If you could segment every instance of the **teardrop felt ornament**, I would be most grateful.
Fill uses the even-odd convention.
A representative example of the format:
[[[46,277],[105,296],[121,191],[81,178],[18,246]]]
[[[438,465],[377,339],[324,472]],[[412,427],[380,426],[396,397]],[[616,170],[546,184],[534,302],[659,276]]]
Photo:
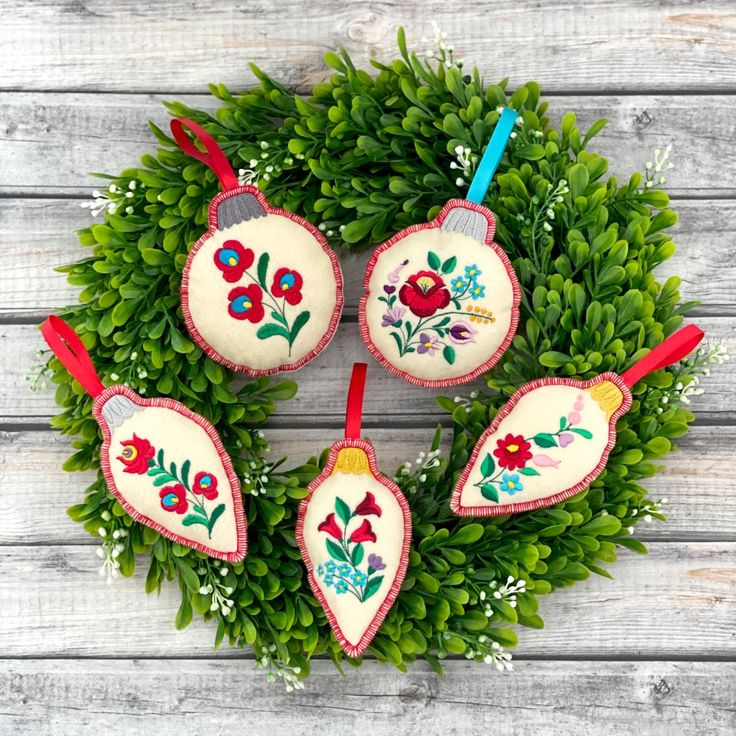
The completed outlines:
[[[434,221],[404,229],[376,249],[368,262],[359,313],[361,335],[368,349],[388,371],[412,383],[428,387],[445,387],[469,381],[492,368],[511,343],[517,327],[520,292],[518,280],[507,255],[494,241],[495,221],[493,213],[481,204],[513,128],[518,113],[507,108],[501,116],[465,199],[449,200]]]
[[[257,376],[298,369],[321,352],[333,337],[339,321],[343,303],[343,281],[337,258],[317,228],[291,212],[270,207],[260,190],[253,186],[240,186],[226,157],[212,137],[196,123],[182,118],[171,121],[172,134],[184,152],[208,165],[218,177],[223,189],[209,205],[209,230],[195,244],[190,252],[184,269],[181,288],[182,308],[187,326],[195,342],[213,359],[232,369]],[[185,127],[207,148],[205,154],[196,147],[185,132]]]
[[[300,506],[296,531],[297,540],[307,569],[310,586],[326,612],[331,627],[342,649],[352,658],[363,654],[394,603],[406,573],[411,535],[411,517],[408,503],[397,485],[378,470],[374,450],[370,443],[360,438],[360,416],[366,364],[356,364],[353,370],[347,408],[346,437],[332,445],[324,471],[308,486],[309,493]]]
[[[550,506],[583,491],[604,469],[616,441],[616,423],[631,407],[633,385],[645,375],[680,360],[693,350],[702,339],[704,333],[693,324],[682,329],[663,342],[622,375],[611,372],[604,373],[589,381],[561,378],[542,378],[524,385],[513,394],[478,441],[465,468],[456,485],[451,500],[452,511],[459,516],[491,516],[512,514]]]
[[[247,531],[239,480],[217,433],[211,423],[179,402],[166,398],[145,399],[127,387],[119,384],[104,388],[80,339],[66,323],[53,315],[42,324],[42,332],[49,346],[69,371],[94,398],[93,413],[103,433],[100,463],[109,489],[132,518],[155,529],[167,538],[216,558],[231,561],[241,561],[247,553]]]

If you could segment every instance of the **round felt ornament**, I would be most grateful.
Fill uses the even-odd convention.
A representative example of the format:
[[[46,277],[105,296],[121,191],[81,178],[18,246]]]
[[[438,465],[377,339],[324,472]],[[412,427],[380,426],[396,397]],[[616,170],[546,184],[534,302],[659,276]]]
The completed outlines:
[[[331,627],[340,645],[349,657],[358,657],[365,651],[393,604],[405,577],[411,536],[411,515],[407,501],[397,485],[378,471],[373,445],[360,438],[361,412],[366,364],[354,364],[347,404],[345,439],[332,444],[324,471],[308,486],[309,494],[300,504],[296,533],[297,540],[307,568],[310,586],[326,612]]]
[[[337,258],[317,228],[291,212],[270,207],[262,193],[254,186],[240,186],[227,158],[212,137],[195,122],[182,118],[171,121],[172,134],[184,152],[208,165],[217,175],[223,190],[211,203],[209,209],[209,230],[195,244],[189,254],[183,274],[181,289],[182,308],[187,326],[195,342],[213,359],[233,369],[257,376],[298,369],[321,352],[335,334],[343,303],[343,281]],[[207,152],[199,150],[184,131],[190,129]]]
[[[94,399],[93,414],[101,428],[104,439],[100,456],[100,463],[109,489],[132,519],[155,529],[167,538],[216,558],[231,561],[241,561],[247,553],[247,531],[239,481],[214,427],[205,419],[178,402],[165,398],[144,399],[124,385],[103,386],[81,340],[67,324],[57,317],[51,316],[42,325],[42,334],[52,351],[72,375]]]
[[[586,381],[563,378],[542,378],[524,385],[513,394],[478,441],[467,465],[457,482],[451,501],[452,512],[461,516],[493,516],[517,513],[553,505],[582,491],[602,472],[616,441],[616,421],[631,408],[633,385],[649,373],[672,364],[688,355],[703,338],[703,332],[693,324],[673,334],[622,375],[608,372]]]
[[[510,345],[517,327],[520,291],[517,277],[506,254],[493,240],[495,225],[494,214],[481,204],[513,128],[518,113],[507,108],[502,114],[472,182],[466,199],[449,200],[434,221],[404,229],[376,249],[368,262],[359,312],[361,334],[369,350],[386,369],[412,383],[428,387],[444,387],[470,381],[490,369]]]

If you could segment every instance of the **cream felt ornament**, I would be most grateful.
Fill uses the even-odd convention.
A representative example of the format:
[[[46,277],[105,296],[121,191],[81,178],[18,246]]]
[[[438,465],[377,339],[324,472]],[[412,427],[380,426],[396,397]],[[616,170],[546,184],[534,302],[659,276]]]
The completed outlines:
[[[397,485],[378,471],[373,445],[360,438],[362,401],[366,370],[365,364],[354,364],[347,404],[345,438],[332,444],[324,471],[308,486],[309,494],[300,504],[296,536],[307,569],[310,586],[326,612],[331,627],[342,649],[352,658],[363,654],[394,603],[406,573],[411,535],[411,515],[407,501]]]
[[[42,333],[50,348],[71,374],[94,399],[93,414],[103,433],[100,463],[109,489],[132,519],[155,529],[167,538],[222,560],[241,561],[247,551],[247,530],[239,481],[214,427],[205,419],[178,402],[167,398],[144,399],[123,384],[104,387],[81,340],[63,320],[52,315],[42,325]]]
[[[322,352],[335,333],[343,305],[343,287],[341,271],[336,257],[317,228],[290,212],[270,207],[262,193],[254,186],[241,186],[224,154],[212,137],[195,122],[182,118],[171,121],[172,133],[183,151],[208,165],[217,176],[223,188],[209,206],[209,230],[196,243],[190,252],[184,269],[181,287],[182,308],[188,329],[196,343],[213,359],[235,370],[258,376],[297,369]],[[199,150],[185,133],[185,128],[191,130],[206,149],[206,153]]]
[[[517,327],[520,291],[517,277],[506,254],[493,240],[495,225],[493,213],[481,204],[513,128],[518,113],[507,108],[503,112],[480,163],[465,200],[455,199],[448,201],[434,221],[404,229],[376,249],[368,262],[359,313],[361,335],[369,350],[386,369],[412,383],[428,387],[445,387],[472,380],[492,367],[511,343]]]
[[[452,495],[451,509],[458,516],[491,516],[511,514],[550,506],[583,491],[603,470],[616,440],[616,423],[631,407],[633,385],[649,373],[667,366],[683,358],[695,348],[703,337],[703,332],[693,324],[676,332],[621,375],[609,371],[587,381],[564,378],[542,378],[524,385],[513,394],[478,441]]]

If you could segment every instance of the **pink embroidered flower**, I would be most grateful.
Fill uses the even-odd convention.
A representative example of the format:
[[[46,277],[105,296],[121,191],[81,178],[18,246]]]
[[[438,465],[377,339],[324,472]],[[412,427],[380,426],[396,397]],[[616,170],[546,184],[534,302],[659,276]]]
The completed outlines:
[[[571,426],[573,426],[581,421],[581,414],[577,411],[573,411],[568,414],[567,419]]]
[[[184,514],[188,509],[188,502],[186,498],[186,489],[180,484],[174,484],[176,485],[166,486],[159,491],[162,509],[179,514]]]
[[[211,500],[218,496],[217,488],[218,484],[216,477],[209,473],[204,472],[200,472],[196,474],[192,488],[193,493],[202,494],[206,499]]]
[[[232,239],[227,241],[214,253],[214,262],[216,266],[222,273],[225,280],[232,283],[239,281],[246,269],[252,265],[254,261],[254,252],[250,249],[244,248],[242,244],[237,240]]]
[[[393,326],[400,322],[406,311],[406,309],[402,307],[393,307],[386,312],[382,317],[382,326],[384,327]]]
[[[325,519],[325,520],[318,525],[318,531],[323,531],[335,538],[335,539],[341,540],[343,535],[341,529],[336,522],[334,513],[330,513]]]
[[[408,266],[408,259],[397,266],[394,270],[389,273],[388,278],[389,283],[394,285],[398,283],[400,279],[400,273],[407,264]]]
[[[230,302],[228,308],[229,313],[233,318],[241,320],[246,320],[256,324],[262,320],[264,316],[264,309],[262,303],[262,290],[257,284],[252,284],[246,287],[238,287],[230,291],[228,298]]]
[[[153,457],[155,453],[155,449],[148,440],[140,438],[133,434],[133,438],[121,443],[123,449],[117,459],[125,465],[124,472],[131,474],[145,474],[149,466],[149,462]]]
[[[558,467],[561,461],[553,459],[547,455],[543,454],[538,454],[531,457],[531,462],[539,467]]]
[[[302,301],[302,295],[301,291],[303,284],[303,278],[297,271],[286,268],[280,268],[275,272],[273,282],[271,288],[271,293],[278,298],[284,297],[286,301],[291,305],[296,305]]]
[[[364,499],[358,505],[355,510],[355,513],[362,516],[372,515],[381,516],[382,512],[380,507],[376,503],[374,494],[370,492],[366,492]]]
[[[356,543],[360,543],[368,541],[375,543],[377,538],[375,533],[372,530],[370,520],[364,519],[362,523],[350,536],[350,541]]]
[[[448,332],[451,341],[456,344],[465,344],[471,342],[475,342],[474,337],[476,333],[469,324],[463,321],[456,321],[450,325]]]
[[[574,434],[570,432],[562,432],[559,436],[559,443],[560,447],[564,448],[571,444],[574,440]]]

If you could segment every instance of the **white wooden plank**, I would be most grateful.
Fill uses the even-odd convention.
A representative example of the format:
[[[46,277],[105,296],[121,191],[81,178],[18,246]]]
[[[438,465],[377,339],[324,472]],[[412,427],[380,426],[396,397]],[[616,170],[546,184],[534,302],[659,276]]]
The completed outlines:
[[[300,417],[309,423],[343,416],[350,366],[356,361],[367,361],[369,366],[364,413],[368,420],[389,426],[408,421],[429,423],[446,414],[436,406],[435,397],[441,395],[467,395],[472,389],[482,387],[482,380],[447,390],[432,390],[412,385],[384,371],[375,361],[362,343],[357,326],[354,322],[342,322],[328,349],[292,376],[300,384],[296,398],[282,404],[279,417]],[[39,362],[36,353],[43,344],[37,329],[34,325],[0,324],[0,372],[4,377],[0,390],[0,423],[36,423],[46,421],[55,411],[52,389],[29,390],[27,376],[31,365]],[[736,393],[733,389],[734,376],[727,365],[714,371],[707,383],[705,394],[696,398],[693,407],[699,413],[723,417],[736,412]],[[723,343],[732,355],[736,346],[736,325],[731,318],[702,317],[696,321],[706,332],[706,344],[716,342]]]
[[[545,630],[519,630],[519,655],[545,657],[676,658],[735,657],[736,643],[733,633],[733,612],[736,601],[735,543],[651,543],[648,556],[625,552],[614,567],[615,581],[596,576],[541,600],[540,614],[545,620]],[[210,654],[215,630],[199,620],[181,633],[172,626],[180,595],[176,584],[166,585],[160,596],[145,596],[143,586],[146,570],[139,570],[132,579],[118,580],[109,587],[97,576],[98,558],[89,546],[4,547],[0,560],[4,614],[0,620],[0,657],[44,657],[59,656],[132,657],[201,656]],[[233,655],[227,646],[218,656]]]
[[[152,119],[165,129],[168,124],[168,114],[161,104],[159,95],[104,94],[0,93],[0,119],[7,121],[0,142],[0,194],[86,194],[100,186],[100,180],[88,176],[90,171],[113,173],[138,163],[141,155],[154,148],[153,136],[149,132],[145,121]],[[718,191],[732,195],[735,191],[736,162],[730,154],[732,141],[736,135],[736,119],[733,114],[736,97],[728,94],[710,95],[630,95],[603,97],[598,95],[550,98],[550,117],[555,124],[567,110],[576,111],[583,131],[601,117],[609,118],[609,124],[590,147],[610,159],[610,173],[626,181],[632,172],[641,170],[655,148],[673,143],[671,158],[676,167],[667,174],[667,190],[676,195]],[[182,102],[211,111],[218,101],[207,95],[182,97]]]
[[[66,3],[60,0],[29,3],[7,0],[2,3],[3,28],[0,38],[0,85],[9,89],[201,90],[212,80],[238,86],[253,81],[245,62],[254,61],[288,85],[309,86],[326,75],[321,55],[344,44],[362,67],[373,57],[388,61],[396,55],[395,38],[397,26],[404,25],[418,50],[425,49],[419,37],[432,34],[430,20],[437,21],[455,44],[458,57],[465,57],[493,79],[508,74],[515,86],[533,77],[553,89],[672,89],[733,88],[735,79],[732,7],[728,0],[711,0],[706,7],[696,2],[643,3],[632,0],[576,2],[551,5],[507,0],[448,5],[437,0],[367,5],[356,0],[313,3],[293,0],[235,7],[226,0],[217,0],[204,6],[186,5],[169,0],[143,5],[132,0],[94,0],[84,3]]]
[[[62,305],[76,303],[79,288],[68,285],[63,274],[53,272],[56,267],[85,257],[88,251],[79,244],[74,232],[90,223],[89,211],[81,208],[78,201],[62,199],[10,199],[0,199],[0,229],[3,233],[3,268],[0,272],[0,319],[40,317]],[[697,299],[701,301],[700,313],[718,314],[733,313],[736,308],[736,264],[733,234],[736,230],[736,201],[716,200],[680,200],[673,203],[681,219],[672,232],[678,248],[676,255],[659,269],[658,276],[663,280],[672,274],[683,279],[682,292],[684,299]],[[345,315],[355,315],[362,291],[362,281],[369,252],[351,254],[340,250],[339,254],[345,279]]]
[[[65,512],[67,507],[82,500],[84,487],[95,477],[93,473],[65,473],[60,466],[71,452],[70,439],[52,431],[0,432],[0,485],[3,489],[3,522],[0,528],[0,545],[27,544],[96,544],[95,540],[79,525],[72,522]],[[674,539],[679,540],[736,541],[736,479],[731,471],[731,457],[736,441],[736,428],[696,425],[679,443],[680,451],[666,458],[663,472],[643,483],[654,499],[666,497],[667,523],[639,524],[636,537],[657,541]],[[365,433],[374,443],[382,470],[390,476],[403,461],[414,461],[419,451],[428,451],[434,429],[428,424],[422,429],[368,428]],[[340,434],[335,429],[271,429],[266,434],[272,446],[271,458],[289,457],[289,466],[296,466],[320,451]],[[445,453],[450,432],[446,429],[443,445]]]
[[[493,668],[463,661],[446,662],[446,678],[439,678],[425,665],[414,665],[408,675],[370,661],[340,677],[329,661],[314,662],[305,690],[289,694],[278,684],[266,684],[263,673],[240,661],[144,660],[103,661],[67,660],[61,664],[49,660],[0,661],[0,730],[4,733],[32,733],[36,736],[77,736],[80,732],[173,736],[183,733],[230,733],[245,730],[252,734],[296,734],[323,733],[327,722],[330,733],[392,735],[399,732],[452,735],[487,732],[506,736],[592,734],[667,736],[684,733],[712,736],[733,734],[736,664],[711,662],[517,662],[513,674],[499,675]]]

